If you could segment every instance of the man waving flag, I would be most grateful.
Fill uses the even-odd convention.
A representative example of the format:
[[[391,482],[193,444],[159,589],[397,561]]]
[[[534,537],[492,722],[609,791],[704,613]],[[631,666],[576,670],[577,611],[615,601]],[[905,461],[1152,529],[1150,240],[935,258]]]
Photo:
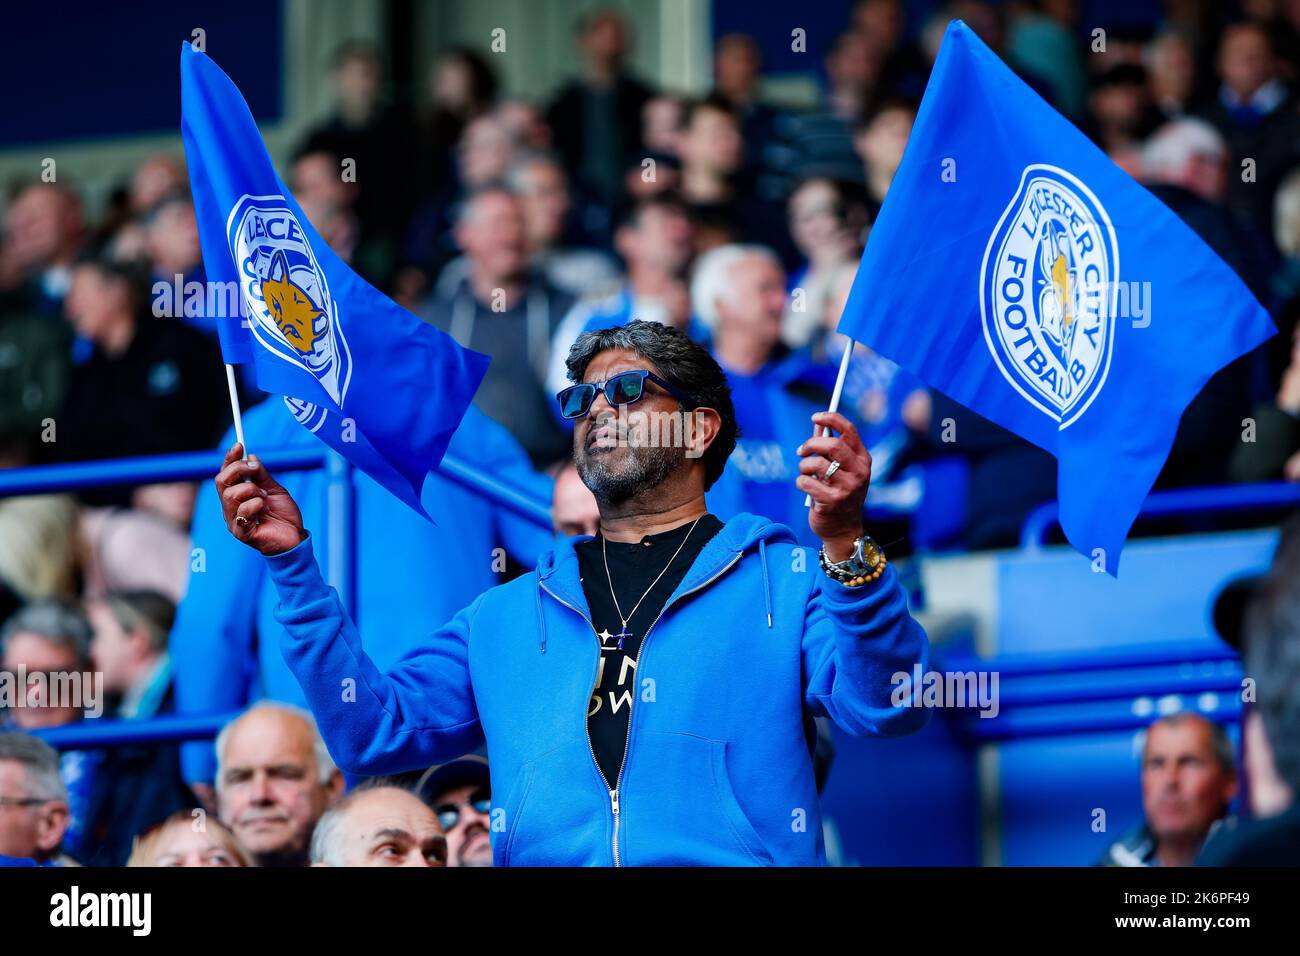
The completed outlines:
[[[1267,313],[1232,271],[1187,226],[1029,88],[959,20],[949,24],[903,158],[866,249],[838,329],[919,375],[931,386],[1058,457],[1060,520],[1070,543],[1114,575],[1123,542],[1167,457],[1185,407],[1215,372],[1275,333]]]
[[[441,459],[487,368],[487,357],[459,346],[454,340],[405,311],[355,274],[322,240],[275,171],[248,108],[235,85],[208,57],[185,42],[181,49],[182,129],[207,277],[213,288],[238,289],[217,321],[223,353],[228,364],[250,363],[259,389],[283,395],[298,420],[394,494],[424,514],[420,499],[424,480]]]

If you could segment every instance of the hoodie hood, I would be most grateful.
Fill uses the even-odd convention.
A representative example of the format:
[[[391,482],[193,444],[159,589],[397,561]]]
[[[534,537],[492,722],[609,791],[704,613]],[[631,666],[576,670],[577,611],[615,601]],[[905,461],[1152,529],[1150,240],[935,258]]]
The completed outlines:
[[[728,569],[747,551],[756,550],[762,563],[767,628],[772,627],[772,599],[766,552],[767,545],[777,543],[797,543],[793,533],[785,526],[753,514],[741,513],[732,517],[704,547],[681,582],[666,603],[665,608],[683,595],[705,585]],[[590,622],[590,611],[581,582],[575,545],[591,539],[588,535],[557,539],[555,547],[540,557],[536,573],[537,580],[536,603],[539,631],[539,651],[546,653],[546,631],[542,603],[544,590],[560,602],[577,611]]]

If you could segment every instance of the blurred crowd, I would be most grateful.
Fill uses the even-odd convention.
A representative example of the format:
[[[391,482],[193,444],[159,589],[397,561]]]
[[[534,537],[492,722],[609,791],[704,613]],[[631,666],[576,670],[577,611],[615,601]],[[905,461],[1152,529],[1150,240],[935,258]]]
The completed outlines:
[[[999,4],[956,0],[923,23],[910,23],[900,0],[862,0],[808,68],[821,81],[820,102],[800,110],[765,102],[762,44],[739,32],[715,39],[710,93],[687,98],[631,74],[629,25],[617,11],[593,10],[574,26],[575,76],[546,101],[504,94],[487,50],[449,48],[432,63],[420,102],[390,98],[382,50],[357,41],[339,49],[331,67],[335,106],[279,167],[318,234],[365,279],[493,363],[451,451],[551,501],[556,531],[591,534],[597,512],[568,460],[572,432],[555,407],[569,347],[581,333],[645,318],[676,326],[710,349],[730,381],[742,436],[709,505],[718,515],[748,510],[784,522],[807,538],[795,451],[828,401],[848,342],[834,332],[874,219],[898,169],[944,26],[962,17],[1020,76],[1194,229],[1238,274],[1274,316],[1280,335],[1215,375],[1185,414],[1160,487],[1300,479],[1300,2],[1167,2],[1164,18],[1141,28],[1082,23],[1071,0]],[[84,671],[102,674],[106,714],[126,719],[248,710],[212,745],[146,745],[58,752],[23,734],[0,736],[0,856],[109,864],[488,863],[490,784],[473,758],[404,779],[371,781],[347,794],[278,655],[273,593],[257,561],[225,533],[211,488],[169,483],[0,498],[0,621],[4,672],[32,676]],[[0,242],[0,469],[229,446],[230,408],[214,323],[201,304],[205,270],[180,150],[141,163],[94,217],[74,183],[36,181],[7,184]],[[1012,546],[1028,513],[1056,496],[1055,459],[946,399],[860,344],[850,354],[842,401],[874,459],[869,525],[891,553]],[[403,607],[403,614],[361,625],[367,648],[382,666],[506,574],[532,566],[549,537],[449,483],[439,489],[446,516],[435,529],[359,476],[357,558],[362,607]],[[250,441],[272,448],[315,443],[283,406],[240,381]],[[39,680],[32,707],[0,710],[0,730],[77,724],[87,709],[42,704]],[[326,477],[307,472],[282,477],[314,528],[324,524]],[[427,556],[450,542],[465,555],[506,554],[505,567],[458,560],[429,585]]]

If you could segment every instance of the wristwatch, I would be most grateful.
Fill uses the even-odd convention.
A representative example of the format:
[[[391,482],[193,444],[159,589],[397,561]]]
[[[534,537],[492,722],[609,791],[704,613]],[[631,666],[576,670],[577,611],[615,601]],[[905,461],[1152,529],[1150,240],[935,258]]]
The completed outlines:
[[[882,575],[887,564],[885,554],[878,544],[869,536],[863,535],[855,540],[852,554],[846,560],[839,562],[830,562],[823,547],[819,553],[821,569],[830,577],[850,587],[858,587],[875,581]]]

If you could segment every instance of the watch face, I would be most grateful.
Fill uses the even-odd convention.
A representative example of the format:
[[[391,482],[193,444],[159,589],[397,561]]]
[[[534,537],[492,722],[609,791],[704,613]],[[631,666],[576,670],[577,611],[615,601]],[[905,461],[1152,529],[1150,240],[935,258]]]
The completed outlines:
[[[882,552],[879,546],[872,539],[864,539],[862,543],[862,557],[864,562],[870,569],[874,570],[879,564],[882,556]]]

